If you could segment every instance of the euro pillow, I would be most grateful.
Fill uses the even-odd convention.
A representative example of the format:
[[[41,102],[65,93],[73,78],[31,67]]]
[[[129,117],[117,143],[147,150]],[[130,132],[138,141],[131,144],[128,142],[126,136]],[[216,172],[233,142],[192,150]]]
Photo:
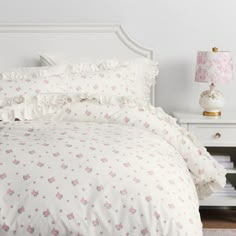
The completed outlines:
[[[67,92],[70,93],[74,92],[92,95],[109,97],[111,96],[128,98],[132,100],[135,99],[147,101],[150,101],[151,93],[151,88],[155,83],[155,79],[158,74],[158,63],[154,61],[144,58],[139,58],[131,60],[106,60],[95,62],[81,62],[77,64],[72,64],[67,60],[63,60],[56,56],[52,56],[48,54],[40,54],[40,60],[42,65],[47,65],[68,64],[68,82],[66,86],[68,90]]]
[[[65,86],[68,93],[75,93],[88,94],[89,96],[94,95],[95,98],[103,97],[107,98],[111,97],[120,98],[125,98],[128,100],[137,100],[146,102],[150,102],[151,92],[151,88],[155,83],[155,79],[158,73],[157,63],[153,61],[146,59],[139,58],[141,59],[127,60],[129,61],[108,60],[98,63],[86,63],[72,64],[68,65],[68,72]]]

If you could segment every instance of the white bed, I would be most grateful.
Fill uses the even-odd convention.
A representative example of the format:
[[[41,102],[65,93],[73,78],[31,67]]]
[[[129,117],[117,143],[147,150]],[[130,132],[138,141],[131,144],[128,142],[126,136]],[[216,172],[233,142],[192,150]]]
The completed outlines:
[[[141,70],[141,64],[136,65],[140,58],[154,59],[153,51],[141,46],[131,39],[119,25],[79,24],[73,25],[69,24],[57,25],[40,24],[36,25],[0,25],[0,71],[9,71],[0,77],[0,114],[10,114],[8,110],[21,106],[24,110],[17,109],[19,121],[9,120],[0,123],[0,235],[147,235],[202,236],[202,229],[198,207],[198,197],[208,196],[212,191],[222,188],[225,182],[224,171],[197,141],[160,108],[156,108],[134,92],[127,81],[126,93],[130,92],[135,97],[113,96],[118,88],[113,88],[106,98],[102,90],[99,94],[74,92],[74,85],[66,84],[72,92],[41,94],[39,90],[28,86],[35,86],[39,78],[44,79],[37,86],[42,86],[45,90],[62,86],[67,80],[76,84],[78,78],[98,79],[111,78],[116,77],[120,79],[135,75],[133,68],[140,70],[144,77],[156,77],[157,65],[150,60],[144,60],[146,70]],[[79,76],[71,80],[67,77],[50,76],[58,67],[44,67],[38,73],[26,70],[10,72],[12,67],[27,66],[39,66],[39,53],[63,56],[74,62],[85,60],[100,60],[106,58],[116,58],[117,60],[103,62],[99,64],[80,64],[75,68],[79,70]],[[149,91],[153,81],[149,80],[144,95],[150,97]],[[155,105],[155,88],[153,85],[151,101]],[[15,91],[14,98],[5,98],[7,93],[11,95]],[[28,94],[37,90],[37,94],[29,98]],[[26,88],[20,88],[21,84],[27,84]],[[97,85],[91,89],[97,92]],[[65,67],[59,65],[61,71]]]

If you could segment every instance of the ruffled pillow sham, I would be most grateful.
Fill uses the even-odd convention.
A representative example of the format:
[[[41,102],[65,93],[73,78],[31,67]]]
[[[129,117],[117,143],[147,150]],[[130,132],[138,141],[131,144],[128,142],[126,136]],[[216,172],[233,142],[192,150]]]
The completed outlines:
[[[155,79],[159,71],[157,62],[144,58],[138,58],[136,59],[123,61],[115,60],[106,60],[95,63],[83,62],[76,64],[68,64],[67,73],[68,71],[65,88],[68,93],[96,94],[96,97],[106,96],[107,97],[125,97],[130,99],[139,100],[150,101],[151,93],[151,88],[155,83]],[[55,61],[49,57],[43,57],[42,55],[43,60],[48,60],[48,64],[55,64]]]
[[[52,66],[48,67],[41,67],[19,68],[15,69],[11,71],[0,73],[0,108],[24,102],[25,96],[34,95],[42,93],[50,93],[61,92],[63,89],[63,85],[61,82],[65,76],[66,66],[57,66],[53,67]]]
[[[22,68],[8,72],[0,73],[0,108],[3,115],[11,111],[12,115],[20,112],[20,119],[28,119],[29,117],[24,117],[25,111],[35,98],[35,96],[46,94],[56,94],[60,93],[67,94],[76,94],[84,100],[88,100],[95,99],[101,102],[114,101],[119,104],[128,103],[138,103],[144,106],[150,104],[150,88],[155,82],[155,78],[158,73],[157,63],[147,59],[139,59],[125,61],[107,60],[96,63],[84,63],[56,66],[52,66],[36,68]]]

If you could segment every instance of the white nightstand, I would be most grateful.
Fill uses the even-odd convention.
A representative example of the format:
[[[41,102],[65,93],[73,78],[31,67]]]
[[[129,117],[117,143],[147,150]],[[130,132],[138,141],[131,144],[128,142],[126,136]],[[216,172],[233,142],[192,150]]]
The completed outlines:
[[[206,117],[199,113],[184,112],[180,112],[176,111],[178,112],[173,112],[173,116],[177,118],[178,123],[183,127],[194,134],[198,139],[207,149],[211,154],[218,155],[225,157],[230,156],[230,161],[234,163],[234,167],[227,169],[227,180],[235,189],[231,188],[224,192],[215,194],[204,200],[200,202],[200,206],[211,206],[211,207],[215,206],[219,207],[226,206],[232,206],[236,207],[236,113],[224,113],[219,117]]]

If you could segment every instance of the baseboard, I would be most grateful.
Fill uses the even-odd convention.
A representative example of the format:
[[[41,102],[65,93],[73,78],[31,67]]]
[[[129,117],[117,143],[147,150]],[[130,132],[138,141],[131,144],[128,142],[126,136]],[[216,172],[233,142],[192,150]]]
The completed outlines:
[[[236,229],[203,229],[203,236],[235,236],[236,234]]]
[[[204,229],[235,229],[236,231],[236,210],[220,209],[203,209],[205,210],[200,210],[201,217]],[[235,236],[236,236],[236,234],[234,235]]]

